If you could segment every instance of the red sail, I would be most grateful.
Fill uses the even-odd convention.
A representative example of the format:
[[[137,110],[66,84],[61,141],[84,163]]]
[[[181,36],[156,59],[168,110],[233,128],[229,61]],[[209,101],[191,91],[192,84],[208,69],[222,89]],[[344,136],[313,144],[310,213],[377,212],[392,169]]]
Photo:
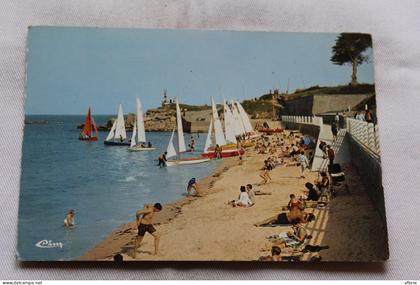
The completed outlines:
[[[90,106],[88,112],[84,126],[83,131],[82,133],[90,137],[91,137],[92,130],[91,115],[91,109]]]

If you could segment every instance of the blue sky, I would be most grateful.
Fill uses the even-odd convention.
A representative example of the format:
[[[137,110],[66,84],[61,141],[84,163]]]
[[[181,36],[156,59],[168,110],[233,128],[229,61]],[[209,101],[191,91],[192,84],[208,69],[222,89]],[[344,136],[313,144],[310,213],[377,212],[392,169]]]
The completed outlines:
[[[133,112],[135,107],[135,97],[139,95],[146,109],[159,106],[162,97],[163,89],[167,89],[169,98],[178,96],[180,102],[188,104],[209,104],[211,95],[220,102],[222,97],[242,100],[262,95],[270,89],[279,88],[285,91],[289,79],[289,90],[317,85],[324,86],[350,83],[351,67],[334,65],[330,61],[332,47],[338,34],[312,33],[235,32],[225,31],[171,30],[93,28],[32,27],[29,31],[28,40],[28,52],[26,114],[84,114],[90,104],[93,108],[94,114],[116,114],[118,104],[122,102],[125,113]],[[371,61],[358,67],[358,82],[373,83],[373,59],[369,49]]]

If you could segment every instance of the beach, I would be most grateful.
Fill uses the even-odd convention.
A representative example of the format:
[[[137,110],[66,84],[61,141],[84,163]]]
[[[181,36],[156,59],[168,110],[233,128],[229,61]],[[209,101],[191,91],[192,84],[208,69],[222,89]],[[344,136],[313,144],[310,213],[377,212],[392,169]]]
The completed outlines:
[[[203,197],[186,197],[173,203],[165,204],[162,212],[156,214],[154,221],[157,231],[161,234],[159,255],[153,255],[154,241],[152,235],[146,234],[137,255],[136,260],[244,261],[257,260],[261,256],[269,255],[272,244],[266,237],[291,230],[291,226],[271,227],[257,227],[253,225],[270,217],[278,215],[287,204],[291,193],[300,196],[303,192],[305,183],[318,177],[318,173],[306,171],[305,178],[300,178],[300,168],[296,166],[279,166],[271,171],[272,182],[258,186],[261,181],[259,174],[264,161],[269,155],[257,154],[253,149],[247,149],[241,165],[237,157],[225,159],[212,174],[197,183],[204,192]],[[359,179],[358,175],[351,165],[343,165],[350,192],[340,192],[325,208],[309,208],[304,211],[314,213],[316,219],[304,227],[313,237],[308,244],[327,246],[330,248],[319,253],[323,261],[367,261],[384,259],[383,248],[386,248],[386,227],[379,214],[374,208]],[[134,241],[137,231],[133,215],[133,222],[123,225],[112,233],[103,241],[80,257],[80,260],[113,260],[114,254],[121,254],[124,260],[133,260],[132,255]],[[273,195],[257,196],[255,205],[247,208],[229,206],[226,202],[238,198],[240,185],[252,184],[254,189],[272,193]],[[305,253],[300,260],[310,260],[314,253]],[[149,201],[154,203],[159,201]]]

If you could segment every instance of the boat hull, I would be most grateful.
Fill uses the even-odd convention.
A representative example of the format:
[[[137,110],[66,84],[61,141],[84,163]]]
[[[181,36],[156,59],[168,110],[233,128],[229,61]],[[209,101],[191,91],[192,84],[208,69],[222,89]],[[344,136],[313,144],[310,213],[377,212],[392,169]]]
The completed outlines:
[[[166,163],[166,165],[170,167],[170,166],[185,165],[195,164],[202,163],[210,161],[210,158],[196,157],[192,158],[182,158],[178,160],[168,160]]]
[[[278,128],[274,129],[259,129],[259,132],[271,134],[269,133],[281,133],[285,130],[284,129]]]
[[[230,157],[242,155],[246,152],[243,149],[239,150],[237,149],[233,149],[235,150],[222,150],[222,157]],[[216,153],[213,151],[209,152],[206,152],[201,155],[204,157],[212,158],[212,159],[216,158]]]
[[[108,141],[104,141],[104,144],[108,146],[130,146],[130,143],[128,142],[120,142]]]
[[[80,137],[77,139],[84,141],[97,141],[98,139],[98,137],[92,137],[86,138]]]
[[[152,147],[151,148],[147,147],[142,147],[139,145],[135,145],[137,146],[131,147],[127,150],[132,151],[151,151],[157,149]]]

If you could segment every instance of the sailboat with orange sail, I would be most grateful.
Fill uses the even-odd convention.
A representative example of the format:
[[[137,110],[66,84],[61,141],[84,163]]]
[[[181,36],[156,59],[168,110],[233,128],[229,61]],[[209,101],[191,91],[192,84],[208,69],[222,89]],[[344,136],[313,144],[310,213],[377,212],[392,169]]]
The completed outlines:
[[[84,127],[82,131],[79,136],[79,140],[92,141],[97,141],[98,139],[99,134],[98,131],[96,124],[91,113],[91,107],[89,107],[85,122]],[[95,134],[93,137],[93,133],[95,133]]]

